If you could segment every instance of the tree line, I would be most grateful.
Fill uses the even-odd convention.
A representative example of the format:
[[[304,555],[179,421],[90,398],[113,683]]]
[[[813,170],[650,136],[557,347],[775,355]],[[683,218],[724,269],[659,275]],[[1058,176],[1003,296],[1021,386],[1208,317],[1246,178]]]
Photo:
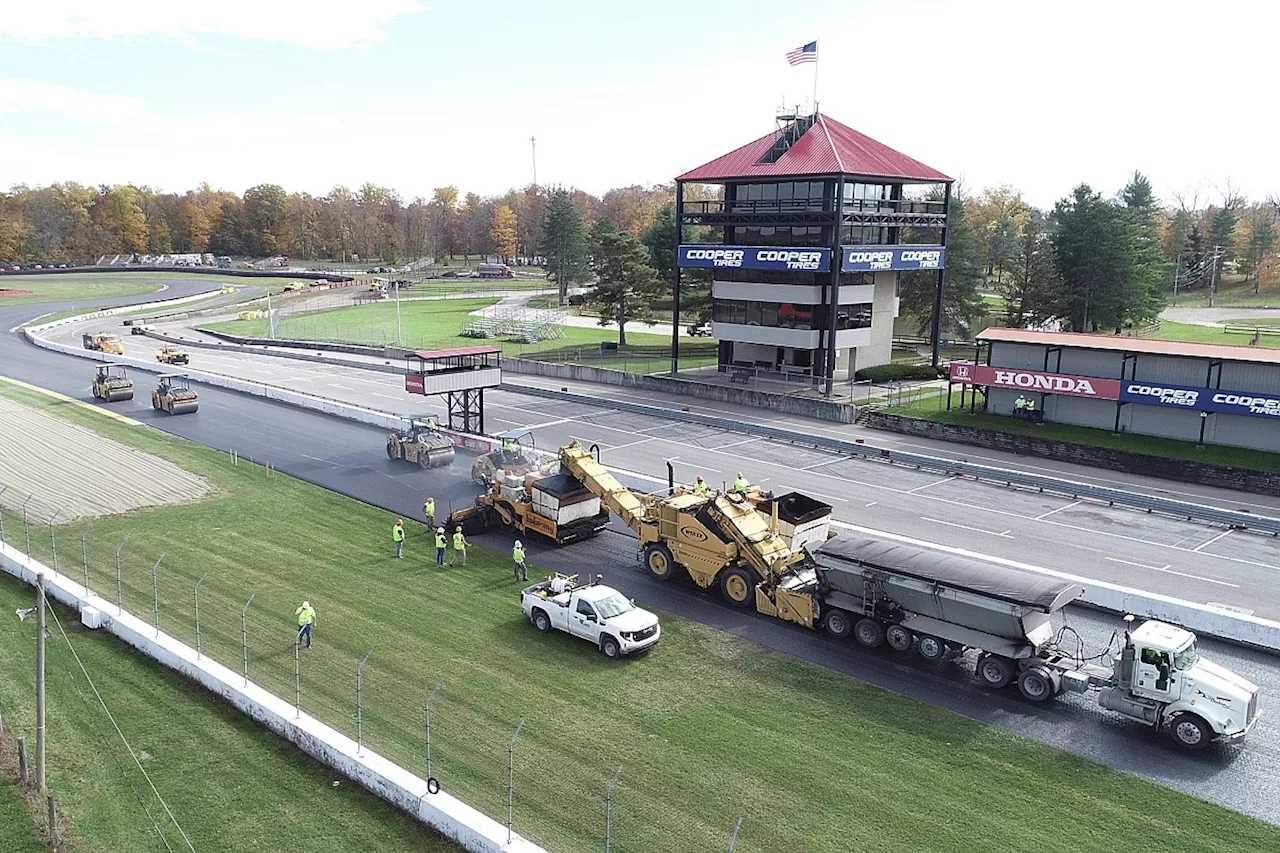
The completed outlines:
[[[239,195],[204,185],[184,193],[167,193],[130,185],[89,187],[70,182],[41,187],[16,186],[0,195],[0,261],[93,261],[104,255],[192,253],[255,257],[282,256],[312,259],[378,259],[391,262],[430,256],[440,259],[456,254],[493,256],[508,259],[534,256],[541,242],[544,219],[555,190],[532,185],[497,196],[461,195],[455,186],[436,188],[431,197],[405,200],[393,190],[368,183],[355,190],[339,186],[323,196],[289,192],[275,184],[260,184]],[[562,193],[587,222],[604,216],[632,236],[639,236],[673,194],[673,186],[614,188],[598,198],[575,188]]]

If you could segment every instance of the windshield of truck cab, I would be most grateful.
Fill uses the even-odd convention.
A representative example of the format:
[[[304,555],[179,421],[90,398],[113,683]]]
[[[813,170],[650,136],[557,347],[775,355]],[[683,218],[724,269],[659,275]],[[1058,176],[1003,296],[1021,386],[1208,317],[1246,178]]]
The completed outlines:
[[[1173,660],[1175,669],[1181,671],[1187,671],[1194,667],[1198,660],[1198,653],[1196,648],[1196,644],[1193,640],[1188,646],[1181,650],[1174,653]]]
[[[602,619],[609,619],[634,609],[634,605],[625,597],[619,593],[615,592],[609,596],[594,603]]]

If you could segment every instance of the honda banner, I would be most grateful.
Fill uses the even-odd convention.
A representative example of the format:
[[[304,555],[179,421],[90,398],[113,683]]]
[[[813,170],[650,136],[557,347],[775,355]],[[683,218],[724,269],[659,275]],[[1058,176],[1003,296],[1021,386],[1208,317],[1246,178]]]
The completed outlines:
[[[424,379],[423,375],[410,373],[405,375],[405,390],[410,393],[417,394],[425,394],[424,387]]]
[[[952,362],[950,366],[950,381],[955,382],[1013,389],[1037,393],[1058,394],[1108,400],[1120,399],[1121,384],[1119,380],[1029,371],[1011,368],[1000,368],[966,362]]]
[[[1119,399],[1123,402],[1219,413],[1274,418],[1280,418],[1280,395],[1265,395],[1219,389],[1198,388],[1150,382],[1127,381],[1123,383]]]

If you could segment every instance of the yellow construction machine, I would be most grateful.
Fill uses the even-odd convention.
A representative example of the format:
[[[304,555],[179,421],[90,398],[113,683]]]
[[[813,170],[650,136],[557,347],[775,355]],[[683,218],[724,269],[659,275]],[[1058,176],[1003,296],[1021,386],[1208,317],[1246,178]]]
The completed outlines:
[[[197,412],[198,407],[198,393],[190,387],[187,374],[162,374],[152,394],[152,403],[153,409],[175,415]]]
[[[103,352],[109,354],[115,354],[120,355],[124,354],[123,347],[118,336],[104,332],[84,333],[82,339],[84,348]]]
[[[697,494],[672,487],[668,496],[639,495],[618,481],[587,448],[575,441],[559,450],[560,464],[636,532],[644,566],[653,576],[667,581],[681,568],[702,588],[717,586],[727,602],[740,607],[756,606],[758,610],[778,617],[780,609],[796,607],[810,598],[792,597],[786,589],[812,561],[804,547],[829,537],[831,506],[795,492],[776,497],[762,495],[757,488],[750,493]],[[814,619],[811,611],[789,619],[808,625]]]
[[[188,365],[190,358],[188,352],[177,346],[167,344],[155,351],[155,356],[158,361],[165,364],[176,365]]]
[[[479,533],[486,529],[501,525],[514,528],[520,534],[536,532],[560,544],[591,537],[609,526],[609,510],[602,506],[601,499],[575,478],[564,474],[543,475],[536,473],[517,474],[504,472],[493,480],[490,490],[478,496],[473,506],[451,513],[446,522],[446,529],[452,531],[460,524],[466,533]]]
[[[452,464],[454,456],[454,447],[451,439],[439,431],[434,418],[412,418],[408,429],[388,434],[386,448],[388,458],[419,463],[423,469],[442,467]]]
[[[559,466],[557,459],[550,453],[537,453],[532,432],[528,430],[514,429],[500,433],[495,436],[502,444],[499,448],[475,458],[471,470],[471,479],[480,486],[487,486],[503,475],[523,476],[529,473],[534,473],[540,476],[554,473]]]
[[[128,378],[124,367],[118,364],[107,362],[98,365],[96,374],[92,382],[92,392],[94,397],[109,402],[114,402],[134,399],[134,385]]]

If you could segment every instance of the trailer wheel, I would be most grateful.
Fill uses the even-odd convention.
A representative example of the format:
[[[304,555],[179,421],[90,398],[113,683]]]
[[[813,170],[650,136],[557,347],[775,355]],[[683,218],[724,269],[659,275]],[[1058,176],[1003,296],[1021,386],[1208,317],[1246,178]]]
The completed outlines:
[[[1048,672],[1039,667],[1033,667],[1023,671],[1018,679],[1018,688],[1023,697],[1034,702],[1042,702],[1052,697],[1055,692],[1053,681]]]
[[[1014,667],[1010,659],[997,655],[988,654],[980,657],[976,666],[976,673],[983,685],[991,689],[1002,689],[1010,684],[1014,676]]]
[[[853,630],[853,621],[846,611],[834,608],[827,612],[823,619],[824,628],[830,635],[839,639],[846,639]]]
[[[645,547],[643,554],[645,566],[654,577],[660,580],[669,580],[674,576],[675,562],[673,556],[669,548],[664,543],[651,543]]]
[[[925,635],[921,634],[919,638],[917,649],[918,654],[927,661],[934,662],[941,660],[946,654],[947,648],[944,641],[931,635]]]
[[[621,648],[617,639],[610,635],[604,635],[601,640],[601,650],[606,657],[613,659],[620,657],[621,653]]]
[[[885,628],[879,621],[869,618],[864,618],[857,621],[854,627],[855,640],[861,645],[870,648],[876,648],[883,644],[885,637]]]
[[[547,613],[540,609],[535,608],[532,613],[531,619],[535,629],[541,633],[549,633],[552,627],[550,618]]]
[[[901,625],[894,624],[887,627],[885,633],[885,638],[888,646],[893,650],[899,652],[905,652],[910,650],[914,641],[914,635],[910,630]]]
[[[732,606],[745,608],[752,604],[754,597],[756,583],[754,577],[746,570],[740,567],[735,567],[721,571],[719,587],[722,595]]]
[[[1195,714],[1184,713],[1175,717],[1169,728],[1170,735],[1177,744],[1185,749],[1196,751],[1204,748],[1211,742],[1213,735],[1212,728],[1201,718]]]

